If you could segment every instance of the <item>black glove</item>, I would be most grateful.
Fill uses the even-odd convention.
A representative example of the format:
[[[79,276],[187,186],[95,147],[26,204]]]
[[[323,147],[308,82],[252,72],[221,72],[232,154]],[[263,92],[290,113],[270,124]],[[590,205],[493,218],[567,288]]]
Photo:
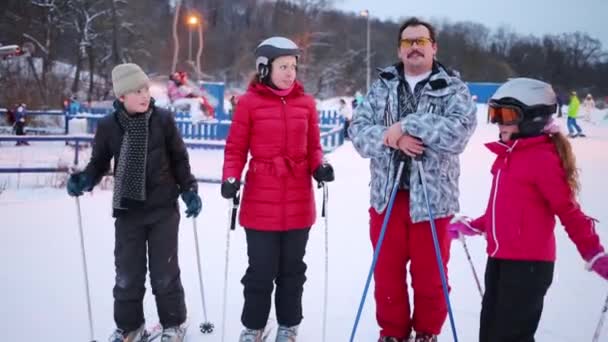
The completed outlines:
[[[221,189],[221,193],[222,197],[226,199],[230,199],[235,198],[240,188],[240,181],[235,179],[234,177],[231,177],[222,182]]]
[[[313,173],[313,178],[318,182],[331,182],[335,179],[333,167],[329,164],[328,163],[324,163],[319,166]]]

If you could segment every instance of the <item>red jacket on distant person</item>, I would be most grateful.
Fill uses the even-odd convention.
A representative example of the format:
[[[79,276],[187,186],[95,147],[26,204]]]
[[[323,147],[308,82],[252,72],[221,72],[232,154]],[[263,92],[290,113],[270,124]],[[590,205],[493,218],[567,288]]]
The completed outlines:
[[[239,180],[250,152],[251,158],[245,180],[239,218],[242,226],[247,228],[268,231],[281,231],[311,227],[315,223],[316,214],[312,178],[313,171],[322,164],[323,151],[320,142],[320,130],[314,98],[305,94],[302,87],[297,81],[289,94],[281,97],[265,85],[254,81],[250,85],[246,93],[240,97],[235,110],[226,144],[222,180],[232,177]]]
[[[556,257],[556,245],[554,231],[557,215],[570,238],[575,244],[580,253],[586,261],[603,251],[596,233],[594,220],[583,213],[575,199],[566,179],[566,175],[556,149],[549,136],[544,135],[537,137],[517,139],[508,143],[494,142],[485,145],[498,156],[492,167],[493,181],[489,201],[484,215],[471,222],[471,226],[486,232],[487,242],[487,252],[490,257],[502,259],[523,260],[554,261]]]

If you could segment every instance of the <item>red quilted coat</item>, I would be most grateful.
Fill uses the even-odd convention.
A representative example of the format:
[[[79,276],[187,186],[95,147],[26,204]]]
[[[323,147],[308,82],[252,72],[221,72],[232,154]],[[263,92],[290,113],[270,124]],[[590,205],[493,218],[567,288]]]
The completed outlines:
[[[263,84],[252,82],[247,91],[240,99],[236,108],[226,143],[222,179],[233,177],[239,180],[250,152],[251,157],[246,175],[239,218],[241,225],[246,228],[269,231],[280,231],[307,228],[314,224],[316,214],[312,180],[312,173],[322,162],[323,155],[320,140],[320,131],[314,98],[305,94],[301,85],[296,81],[292,90],[287,96],[280,96]]]
[[[496,142],[485,145],[497,155],[491,171],[494,176],[490,197],[485,214],[472,222],[472,226],[485,231],[487,235],[487,252],[489,256],[501,259],[554,261],[556,257],[556,246],[554,232],[556,214],[585,261],[603,251],[596,232],[593,219],[584,214],[577,203],[567,182],[560,158],[550,137],[544,136],[518,139],[508,144]]]

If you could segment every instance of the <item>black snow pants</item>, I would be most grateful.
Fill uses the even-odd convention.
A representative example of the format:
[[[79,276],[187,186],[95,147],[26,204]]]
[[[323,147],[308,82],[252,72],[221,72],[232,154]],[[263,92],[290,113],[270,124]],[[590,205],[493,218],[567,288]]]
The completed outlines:
[[[261,329],[265,327],[270,312],[273,287],[273,282],[276,283],[275,300],[275,306],[278,325],[289,326],[299,325],[302,319],[302,302],[303,286],[306,280],[305,272],[307,267],[303,260],[308,239],[310,228],[277,232],[260,231],[246,228],[247,246],[249,264],[246,273],[242,279],[245,300],[241,320],[244,326],[250,329]]]
[[[554,267],[554,262],[510,260],[498,259],[489,257],[487,262],[485,274],[485,285],[486,289],[483,297],[480,324],[479,342],[535,342],[534,337],[542,314],[544,297],[552,282]]]
[[[124,213],[116,218],[115,225],[115,257],[116,277],[113,291],[114,299],[114,317],[117,327],[125,331],[133,331],[144,323],[143,300],[146,289],[145,284],[148,264],[150,271],[151,287],[156,300],[156,305],[160,322],[164,328],[182,324],[186,318],[186,309],[178,262],[178,231],[180,215],[177,207],[151,209]]]

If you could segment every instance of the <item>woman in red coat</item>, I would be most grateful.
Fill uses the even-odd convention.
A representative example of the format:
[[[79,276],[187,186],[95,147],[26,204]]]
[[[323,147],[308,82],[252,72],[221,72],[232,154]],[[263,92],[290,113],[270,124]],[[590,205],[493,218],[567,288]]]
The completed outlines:
[[[277,285],[275,296],[276,315],[279,326],[276,342],[295,341],[298,326],[302,319],[302,296],[306,265],[303,261],[309,231],[316,217],[312,178],[319,182],[328,182],[334,179],[333,169],[330,165],[323,162],[318,119],[314,99],[306,94],[296,78],[299,49],[291,40],[281,37],[272,37],[262,42],[255,51],[257,74],[244,95],[240,99],[235,111],[226,144],[223,170],[222,197],[230,199],[238,195],[241,175],[250,153],[239,219],[246,232],[249,266],[243,279],[245,301],[241,319],[245,327],[240,337],[241,342],[256,342],[261,340],[270,311],[273,282]]]

